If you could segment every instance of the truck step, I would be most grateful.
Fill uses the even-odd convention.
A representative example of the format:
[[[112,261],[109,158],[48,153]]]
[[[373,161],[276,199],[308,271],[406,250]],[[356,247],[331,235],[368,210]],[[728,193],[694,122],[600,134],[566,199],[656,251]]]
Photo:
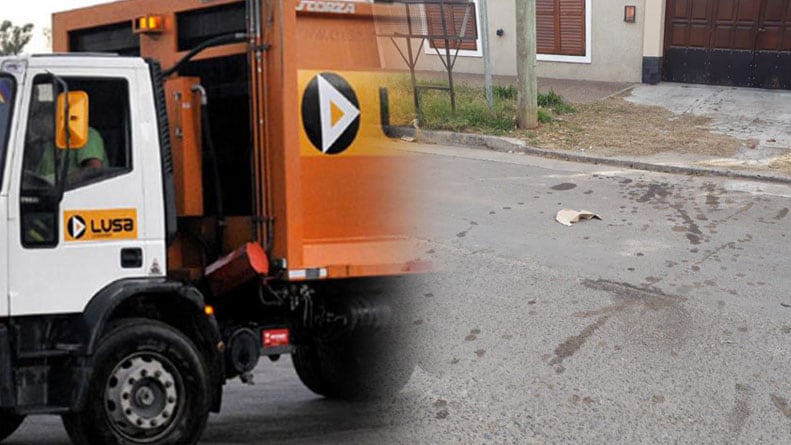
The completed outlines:
[[[72,355],[83,350],[84,346],[77,344],[73,345],[69,344],[58,344],[55,349],[51,349],[23,352],[19,353],[18,359],[50,358],[65,357]]]
[[[50,414],[61,414],[66,413],[70,411],[70,407],[50,406],[23,406],[18,408],[20,412],[27,415]]]

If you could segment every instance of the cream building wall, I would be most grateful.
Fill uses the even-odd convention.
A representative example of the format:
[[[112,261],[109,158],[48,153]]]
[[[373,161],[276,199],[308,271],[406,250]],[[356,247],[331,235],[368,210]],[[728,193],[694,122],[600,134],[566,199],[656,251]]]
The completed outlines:
[[[661,35],[663,28],[663,16],[665,0],[588,0],[588,23],[590,23],[586,57],[569,58],[575,61],[549,61],[550,56],[540,55],[537,70],[539,77],[627,82],[640,82],[643,77],[643,59],[644,55],[661,56]],[[516,24],[514,0],[488,0],[491,57],[494,75],[516,76]],[[454,72],[465,73],[483,73],[483,60],[479,54],[470,55],[463,53],[458,58]],[[389,40],[381,39],[384,67],[392,69],[404,69],[405,65]],[[428,71],[440,71],[444,69],[438,57],[424,49],[416,69]],[[624,23],[624,9],[625,5],[635,5],[637,9],[636,23]],[[650,36],[646,36],[646,12],[651,14],[648,21],[648,29]],[[644,53],[644,41],[651,46],[648,54]],[[401,38],[398,42],[404,50],[405,42]],[[498,30],[504,31],[501,37],[496,34]],[[414,50],[418,51],[418,44],[414,43]],[[646,11],[647,2],[650,10]]]

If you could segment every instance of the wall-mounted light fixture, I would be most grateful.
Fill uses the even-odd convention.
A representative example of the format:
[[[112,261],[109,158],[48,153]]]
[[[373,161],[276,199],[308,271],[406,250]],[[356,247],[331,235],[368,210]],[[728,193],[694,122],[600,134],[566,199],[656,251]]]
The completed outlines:
[[[624,15],[624,21],[628,23],[635,23],[636,21],[636,6],[634,5],[627,5],[625,6]]]

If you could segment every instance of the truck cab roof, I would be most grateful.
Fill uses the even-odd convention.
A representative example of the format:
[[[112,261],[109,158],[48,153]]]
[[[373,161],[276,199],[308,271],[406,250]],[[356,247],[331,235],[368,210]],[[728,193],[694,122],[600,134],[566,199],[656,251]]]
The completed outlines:
[[[23,74],[26,69],[43,68],[52,68],[56,69],[93,67],[98,68],[120,68],[125,69],[146,68],[145,62],[140,57],[127,57],[109,53],[57,53],[53,54],[40,54],[0,57],[0,72],[6,72],[18,75]]]

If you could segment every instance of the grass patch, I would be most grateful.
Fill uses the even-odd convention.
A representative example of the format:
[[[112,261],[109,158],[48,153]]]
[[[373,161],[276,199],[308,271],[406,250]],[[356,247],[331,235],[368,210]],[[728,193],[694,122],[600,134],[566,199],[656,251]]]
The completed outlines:
[[[539,122],[545,124],[550,123],[554,121],[554,119],[551,113],[544,109],[540,108],[538,110],[537,117]]]
[[[551,90],[547,93],[538,95],[538,105],[543,108],[550,109],[557,114],[569,114],[575,112],[575,108],[564,101],[563,97]]]
[[[493,88],[493,106],[490,110],[486,102],[484,88],[465,84],[456,85],[456,108],[455,113],[451,106],[449,93],[445,91],[426,90],[421,93],[422,116],[416,122],[423,129],[482,133],[498,135],[510,134],[516,131],[516,120],[518,89],[512,85],[498,85]],[[393,78],[389,85],[391,121],[394,125],[413,125],[417,117],[414,110],[414,101],[410,82],[407,77]],[[539,95],[538,121],[543,124],[549,124],[555,121],[558,115],[572,113],[576,110],[564,101],[561,96],[553,91]]]
[[[498,98],[508,100],[512,99],[516,99],[518,95],[517,89],[512,85],[494,85],[493,88],[493,95]]]

